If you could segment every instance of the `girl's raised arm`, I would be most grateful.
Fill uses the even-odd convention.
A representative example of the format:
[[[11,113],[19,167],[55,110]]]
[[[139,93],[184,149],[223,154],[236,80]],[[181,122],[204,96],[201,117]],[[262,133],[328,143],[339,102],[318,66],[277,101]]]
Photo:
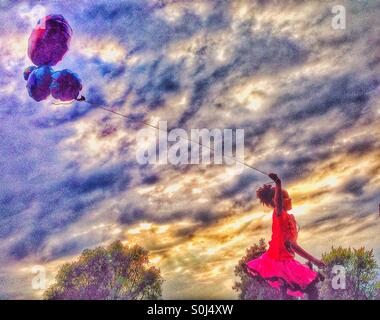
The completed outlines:
[[[279,177],[274,173],[270,173],[269,176],[276,184],[275,191],[274,199],[274,203],[276,210],[277,217],[278,215],[279,217],[282,213],[283,205],[282,192],[281,181]]]

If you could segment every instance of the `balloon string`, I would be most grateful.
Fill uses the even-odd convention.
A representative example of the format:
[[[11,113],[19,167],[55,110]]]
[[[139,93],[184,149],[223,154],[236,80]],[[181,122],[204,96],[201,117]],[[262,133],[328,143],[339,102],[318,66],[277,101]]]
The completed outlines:
[[[109,112],[123,117],[127,119],[133,120],[137,122],[139,122],[145,125],[163,132],[167,132],[165,130],[161,129],[162,128],[150,124],[146,122],[141,120],[137,120],[133,119],[126,115],[120,113],[111,109],[101,106],[95,106]],[[226,155],[223,155],[223,156],[232,160],[247,167],[265,175],[268,176],[268,174],[264,172],[237,159]],[[213,148],[208,146],[206,146],[194,140],[184,137],[179,137],[190,142],[195,143],[202,147],[204,147],[214,152],[216,152],[217,151]]]
[[[138,122],[148,127],[150,127],[160,131],[166,132],[166,131],[145,121],[141,120],[137,120],[129,116],[113,110],[109,108],[98,105],[95,105],[84,99],[84,97],[79,98],[81,99],[75,99],[75,100],[80,102],[84,102],[92,106],[122,117],[133,121]],[[256,171],[266,176],[268,176],[268,174],[261,170],[257,168],[247,164],[243,161],[241,161],[233,157],[231,157],[227,155],[222,155],[226,158],[228,158],[246,167]],[[202,147],[204,147],[214,152],[216,152],[216,150],[210,146],[206,146],[197,141],[184,137],[179,137],[181,138],[188,141],[196,144]],[[52,103],[57,105],[64,104],[68,104],[68,103]],[[74,100],[69,103],[69,104],[72,103]],[[267,183],[273,183],[271,182],[273,181],[269,182]]]
[[[75,98],[74,100],[63,102],[53,102],[53,105],[71,105],[75,100],[76,102]]]

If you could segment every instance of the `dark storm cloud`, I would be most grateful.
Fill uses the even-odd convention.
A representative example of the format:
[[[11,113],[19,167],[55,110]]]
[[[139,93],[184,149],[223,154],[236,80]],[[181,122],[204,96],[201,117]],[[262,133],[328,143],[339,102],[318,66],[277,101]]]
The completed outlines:
[[[309,144],[316,147],[325,145],[329,145],[334,142],[335,139],[337,134],[339,133],[339,129],[341,128],[337,128],[337,129],[332,131],[326,132],[320,132],[313,134],[310,138],[308,142]]]
[[[199,222],[204,225],[210,225],[216,222],[216,221],[221,218],[217,216],[213,213],[208,211],[199,211],[201,212],[197,212],[193,217],[194,220]]]
[[[103,35],[117,36],[121,42],[128,43],[132,50],[138,48],[138,50],[158,50],[166,46],[169,42],[176,41],[187,38],[199,31],[204,26],[200,16],[188,11],[184,13],[179,21],[173,24],[168,23],[154,14],[156,8],[145,1],[125,1],[123,2],[109,2],[94,5],[84,9],[83,15],[86,17],[90,27],[88,31],[95,36]]]
[[[323,212],[330,212],[321,216],[320,207],[310,210],[310,217],[316,216],[320,218],[312,219],[303,226],[301,230],[316,231],[321,234],[327,234],[348,228],[358,226],[350,232],[353,235],[374,226],[375,219],[372,223],[367,223],[365,219],[372,219],[377,213],[377,205],[380,198],[380,191],[373,188],[368,190],[364,193],[362,188],[371,183],[370,177],[366,178],[362,177],[353,177],[346,182],[340,187],[332,187],[324,191],[332,195],[343,193],[343,200],[338,203],[334,203],[323,206]]]
[[[353,121],[359,118],[365,105],[369,101],[370,95],[379,85],[379,80],[372,76],[361,79],[355,74],[349,73],[336,77],[328,77],[305,88],[304,90],[280,97],[276,105],[288,110],[288,115],[284,120],[293,123],[300,122],[310,118],[323,115],[335,108],[341,111],[343,116],[349,120]],[[302,105],[300,102],[307,100]]]
[[[243,32],[241,41],[237,46],[235,53],[235,68],[237,68],[243,77],[251,76],[257,72],[266,73],[270,70],[272,71],[276,71],[303,63],[307,57],[308,51],[293,39],[283,37],[279,37],[272,34],[269,34],[264,37],[252,35],[251,33],[246,34]]]
[[[119,223],[127,225],[131,225],[140,221],[147,219],[148,217],[143,209],[139,208],[133,208],[129,209],[127,208],[119,217]]]
[[[373,229],[374,224],[371,222],[364,224],[361,226],[360,226],[353,231],[354,234],[363,233],[361,232],[367,231],[367,232],[372,229]]]
[[[198,32],[204,29],[211,32],[220,30],[229,27],[230,18],[228,14],[229,1],[209,1],[214,8],[209,16],[205,17],[199,15],[188,9],[184,9],[180,18],[174,22],[170,23],[155,14],[157,10],[164,8],[167,4],[158,2],[154,3],[146,1],[125,1],[112,3],[112,2],[101,3],[85,8],[83,14],[88,17],[87,21],[91,27],[88,31],[94,33],[94,36],[98,36],[99,34],[117,36],[119,40],[126,43],[131,47],[130,50],[135,52],[143,50],[156,50],[161,49],[170,43],[189,38]]]
[[[316,219],[312,219],[308,222],[301,226],[301,231],[316,231],[321,234],[323,233],[334,232],[341,230],[348,226],[347,221],[343,223],[344,216],[337,212],[333,206],[326,209],[329,211],[334,213],[329,213],[321,217]],[[310,215],[312,217],[318,214],[317,209],[311,210]],[[351,224],[351,221],[348,223]]]
[[[224,28],[229,27],[227,9],[228,3],[215,3],[215,9],[208,18],[201,17],[186,9],[178,20],[170,24],[153,13],[158,7],[143,1],[128,1],[120,3],[102,3],[84,9],[84,14],[92,18],[87,21],[89,27],[88,31],[96,30],[95,38],[99,33],[103,37],[108,34],[122,43],[127,43],[129,50],[128,56],[148,50],[155,50],[157,54],[154,60],[128,69],[124,65],[105,63],[96,57],[84,63],[95,63],[100,74],[112,80],[121,76],[127,76],[130,84],[124,96],[117,103],[122,106],[131,92],[135,93],[135,98],[131,103],[133,107],[146,106],[150,109],[165,107],[167,95],[179,93],[184,72],[184,66],[183,61],[173,64],[156,51],[167,46],[169,42],[174,42],[188,38],[202,30],[209,32],[219,31]],[[149,73],[149,78],[142,80],[140,77]],[[110,101],[114,106],[116,101]]]
[[[47,231],[42,229],[35,229],[20,241],[17,242],[10,248],[9,253],[13,258],[18,259],[22,259],[31,254],[35,254],[38,249],[43,245],[44,241],[47,237],[49,235]]]
[[[293,150],[301,150],[291,155],[289,155],[285,158],[273,156],[268,157],[266,164],[269,168],[275,168],[280,172],[284,179],[291,181],[303,178],[315,170],[319,165],[321,161],[326,161],[333,158],[338,154],[342,155],[345,154],[349,157],[356,154],[363,156],[367,153],[371,152],[375,150],[376,145],[372,140],[360,142],[347,143],[344,145],[337,146],[334,150],[330,148],[331,144],[335,141],[338,134],[342,132],[343,127],[337,126],[332,132],[324,133],[317,133],[310,136],[311,137],[301,135],[291,140],[284,139],[281,145]],[[314,147],[306,151],[304,149],[305,144]],[[345,188],[341,190],[345,192],[349,190]],[[354,185],[360,184],[359,180]]]
[[[8,216],[13,215],[8,220],[6,227],[2,226],[0,229],[0,235],[6,238],[18,230],[18,216],[30,206],[31,201],[40,203],[40,208],[36,213],[36,218],[39,222],[28,227],[29,231],[9,249],[9,254],[14,258],[21,259],[31,254],[36,254],[44,247],[45,241],[50,235],[63,230],[77,221],[84,215],[91,211],[95,205],[104,200],[107,194],[116,194],[125,191],[131,180],[125,166],[117,166],[113,168],[101,168],[95,171],[86,173],[74,173],[57,185],[47,184],[35,185],[33,190],[39,189],[40,193],[36,193],[24,190],[21,196],[12,195],[15,200],[17,196],[18,207],[14,205],[8,195],[8,200],[4,209]],[[101,192],[90,198],[80,197],[99,191]]]
[[[197,70],[197,76],[199,79],[195,81],[188,109],[183,114],[178,121],[178,127],[183,127],[189,119],[195,116],[200,109],[204,106],[209,107],[206,103],[210,97],[212,88],[215,88],[222,83],[227,82],[229,87],[243,78],[270,71],[272,72],[281,70],[303,62],[307,55],[307,51],[290,39],[284,38],[280,38],[270,35],[264,38],[252,36],[252,34],[245,31],[246,27],[242,27],[240,41],[234,49],[234,54],[230,61],[226,64],[217,67],[208,74],[202,71]],[[217,96],[222,95],[225,89],[223,88],[218,92],[213,94]]]
[[[185,227],[179,228],[175,230],[174,235],[175,237],[184,238],[191,238],[195,236],[197,231],[199,230],[199,226],[192,226],[188,227]]]
[[[83,244],[83,242],[76,240],[69,240],[64,242],[64,244],[58,245],[54,247],[53,248],[48,258],[52,260],[55,259],[59,259],[59,258],[72,255],[77,254],[81,251]]]
[[[145,221],[154,222],[160,224],[174,221],[181,218],[185,217],[187,213],[181,212],[176,212],[171,214],[167,214],[162,216],[157,213],[150,212],[149,209],[144,209],[139,207],[135,207],[131,204],[130,204],[124,208],[118,218],[118,222],[124,225],[132,225],[139,222]]]
[[[0,209],[2,218],[10,217],[16,215],[20,213],[28,208],[30,203],[36,195],[34,192],[13,192],[10,190],[2,190],[2,195],[0,199]],[[0,230],[0,235],[2,234]],[[5,225],[2,226],[6,227]]]
[[[332,214],[324,216],[321,218],[319,218],[315,220],[310,224],[313,226],[318,226],[324,224],[328,224],[328,222],[336,220],[339,216],[336,214]]]
[[[99,58],[97,57],[93,57],[89,62],[95,64],[99,73],[102,77],[112,79],[110,80],[116,79],[120,77],[125,74],[126,70],[126,68],[123,64],[107,63],[103,61]]]
[[[153,185],[157,183],[158,181],[159,183],[160,177],[158,175],[152,174],[153,175],[144,176],[142,180],[142,183],[148,185]]]
[[[349,145],[347,149],[347,153],[353,155],[362,156],[377,149],[378,147],[379,142],[372,138],[365,138],[365,139],[358,141],[354,142],[353,144]]]
[[[351,194],[355,196],[359,196],[363,195],[363,190],[365,186],[369,183],[369,179],[367,178],[359,177],[355,177],[346,182],[342,187],[342,190],[343,192]]]
[[[317,166],[321,160],[325,160],[332,155],[333,155],[333,151],[318,151],[310,151],[307,153],[303,152],[290,154],[285,157],[280,156],[275,154],[267,157],[265,163],[258,163],[257,166],[264,168],[268,168],[269,171],[275,171],[280,174],[283,180],[290,182],[299,179],[301,179],[309,175]]]
[[[222,7],[219,6],[211,15],[207,17],[205,24],[206,29],[211,32],[220,30],[229,27],[230,21],[229,17],[227,16],[225,7],[221,6]]]
[[[353,235],[357,234],[357,232],[362,232],[366,230],[370,229],[374,227],[374,221],[366,222],[366,218],[374,213],[370,213],[370,214],[358,216],[352,216],[348,214],[344,215],[340,214],[331,214],[311,222],[303,226],[302,226],[301,230],[318,232],[319,235],[327,235],[341,231],[343,232],[349,228],[354,228],[349,232]]]
[[[309,79],[305,85],[295,86],[298,90],[281,95],[271,107],[273,112],[269,114],[267,121],[263,121],[256,127],[254,122],[245,131],[247,140],[254,143],[248,144],[249,150],[253,152],[258,149],[261,138],[268,130],[275,128],[281,130],[280,141],[277,145],[294,151],[286,157],[279,156],[275,153],[266,158],[265,163],[258,162],[257,166],[261,168],[274,168],[287,180],[299,179],[306,176],[315,169],[319,162],[334,157],[337,153],[362,154],[372,151],[376,144],[372,138],[348,143],[333,150],[330,147],[342,132],[352,127],[363,115],[366,110],[371,95],[380,83],[375,76],[361,76],[348,73],[343,75],[320,79]],[[313,130],[303,125],[303,122],[318,117],[328,124],[330,117],[329,113],[336,109],[342,117],[335,127],[321,127],[319,131]],[[314,147],[305,151],[305,145]],[[374,118],[368,117],[367,121],[371,122]]]
[[[249,187],[255,182],[260,181],[256,174],[250,173],[248,174],[244,174],[239,177],[238,178],[232,185],[225,188],[222,191],[220,195],[221,198],[231,198],[242,193],[242,192],[246,192]]]
[[[351,158],[353,155],[364,156],[378,149],[378,143],[371,138],[361,140],[357,140],[343,144],[337,138],[343,131],[348,129],[351,125],[347,123],[343,123],[342,125],[338,125],[331,130],[323,131],[311,134],[301,131],[299,135],[289,134],[284,133],[280,145],[296,152],[292,155],[289,155],[285,158],[281,157],[271,156],[267,158],[267,165],[271,168],[277,168],[284,178],[291,180],[303,178],[316,169],[321,161],[326,161],[333,158],[337,155],[346,155]],[[335,142],[339,144],[333,149],[329,147]],[[305,151],[304,148],[305,145],[312,146],[312,148]],[[345,193],[349,189],[344,189]]]
[[[119,192],[124,191],[128,186],[130,182],[131,178],[124,173],[125,168],[123,166],[119,166],[114,168],[103,170],[99,170],[95,172],[88,175],[81,175],[77,173],[74,174],[61,183],[59,185],[57,189],[63,193],[68,194],[78,195],[85,194],[98,190],[106,191],[107,190]]]
[[[84,14],[91,16],[91,20],[87,21],[88,24],[96,24],[96,31],[103,35],[109,31],[109,25],[112,21],[112,28],[113,36],[117,36],[120,41],[126,41],[130,47],[132,43],[140,51],[156,45],[161,46],[167,45],[167,41],[177,41],[185,37],[190,37],[200,30],[205,30],[209,32],[219,31],[229,27],[228,2],[214,2],[215,9],[205,22],[193,13],[186,11],[176,23],[170,25],[153,14],[154,9],[144,2],[131,1],[124,3],[104,3],[85,9]],[[277,38],[270,34],[264,37],[253,36],[249,30],[251,23],[243,23],[240,27],[240,41],[235,47],[235,52],[230,62],[216,68],[210,72],[201,67],[207,60],[201,59],[201,64],[196,67],[196,77],[189,107],[178,120],[177,126],[182,128],[189,119],[195,115],[202,106],[206,104],[212,88],[225,81],[231,85],[238,79],[271,70],[285,68],[300,63],[306,59],[307,52],[292,40],[285,38]],[[165,106],[166,95],[179,93],[184,75],[183,61],[176,64],[164,62],[163,57],[159,55],[157,59],[148,64],[139,66],[130,70],[130,85],[126,94],[120,101],[120,105],[124,102],[130,92],[136,93],[136,97],[132,103],[133,106],[147,106],[152,109]],[[112,78],[120,76],[126,71],[125,66],[103,63],[94,57],[92,61],[99,64],[99,73]],[[149,78],[141,82],[138,74],[149,72]],[[123,29],[128,28],[134,32],[117,32],[118,28]],[[39,126],[47,126],[48,120],[42,119]],[[52,124],[61,123],[50,119]],[[159,37],[163,34],[166,40]],[[154,28],[154,32],[150,32],[150,28]]]
[[[136,94],[136,99],[132,102],[133,106],[147,105],[148,108],[153,109],[166,106],[166,98],[168,95],[177,93],[180,89],[180,80],[182,67],[182,63],[175,64],[166,62],[161,58],[159,58],[149,65],[147,65],[142,69],[138,68],[138,70],[133,72],[131,84],[133,90]],[[136,76],[138,77],[140,72],[148,72],[149,74],[148,80],[144,82],[137,82],[132,79]]]
[[[378,213],[378,208],[380,196],[380,190],[375,188],[370,188],[372,189],[367,188],[366,192],[362,194],[359,196],[354,196],[352,201],[351,199],[352,207],[357,208],[361,208],[355,210],[356,217],[365,217],[373,215]],[[370,182],[373,183],[373,181]]]
[[[229,213],[216,213],[206,209],[188,208],[184,208],[179,211],[166,211],[164,215],[162,212],[151,211],[153,210],[148,207],[144,208],[138,206],[131,203],[125,206],[118,218],[118,222],[124,225],[132,225],[139,222],[146,221],[153,222],[159,224],[163,224],[173,222],[180,220],[184,218],[190,218],[196,223],[199,228],[209,226],[217,222],[221,219],[229,215]]]

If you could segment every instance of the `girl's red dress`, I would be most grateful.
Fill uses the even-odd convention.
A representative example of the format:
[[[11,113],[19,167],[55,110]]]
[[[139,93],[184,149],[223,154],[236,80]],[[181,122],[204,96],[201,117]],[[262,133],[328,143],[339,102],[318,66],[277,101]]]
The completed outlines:
[[[309,286],[318,281],[318,273],[313,270],[308,266],[301,263],[294,259],[295,254],[286,248],[286,240],[296,241],[298,235],[296,222],[294,216],[289,214],[284,210],[278,217],[274,208],[272,220],[272,237],[269,243],[269,248],[261,257],[252,260],[247,263],[247,270],[254,276],[263,278],[273,287],[277,289],[286,288],[288,295],[299,297],[303,297],[304,292],[308,289]]]

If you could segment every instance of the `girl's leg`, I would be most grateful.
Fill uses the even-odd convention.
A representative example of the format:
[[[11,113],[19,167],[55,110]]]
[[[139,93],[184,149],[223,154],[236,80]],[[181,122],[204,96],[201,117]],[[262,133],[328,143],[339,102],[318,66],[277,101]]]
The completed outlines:
[[[287,290],[286,287],[282,286],[281,289],[281,294],[282,300],[288,300]]]
[[[317,285],[312,285],[314,286],[309,287],[307,291],[306,292],[308,296],[308,299],[311,300],[319,300],[319,291],[317,287],[315,286]]]
[[[282,286],[281,287],[281,294],[282,300],[293,300],[293,297],[289,295],[288,295],[287,291],[287,287],[284,285]]]

